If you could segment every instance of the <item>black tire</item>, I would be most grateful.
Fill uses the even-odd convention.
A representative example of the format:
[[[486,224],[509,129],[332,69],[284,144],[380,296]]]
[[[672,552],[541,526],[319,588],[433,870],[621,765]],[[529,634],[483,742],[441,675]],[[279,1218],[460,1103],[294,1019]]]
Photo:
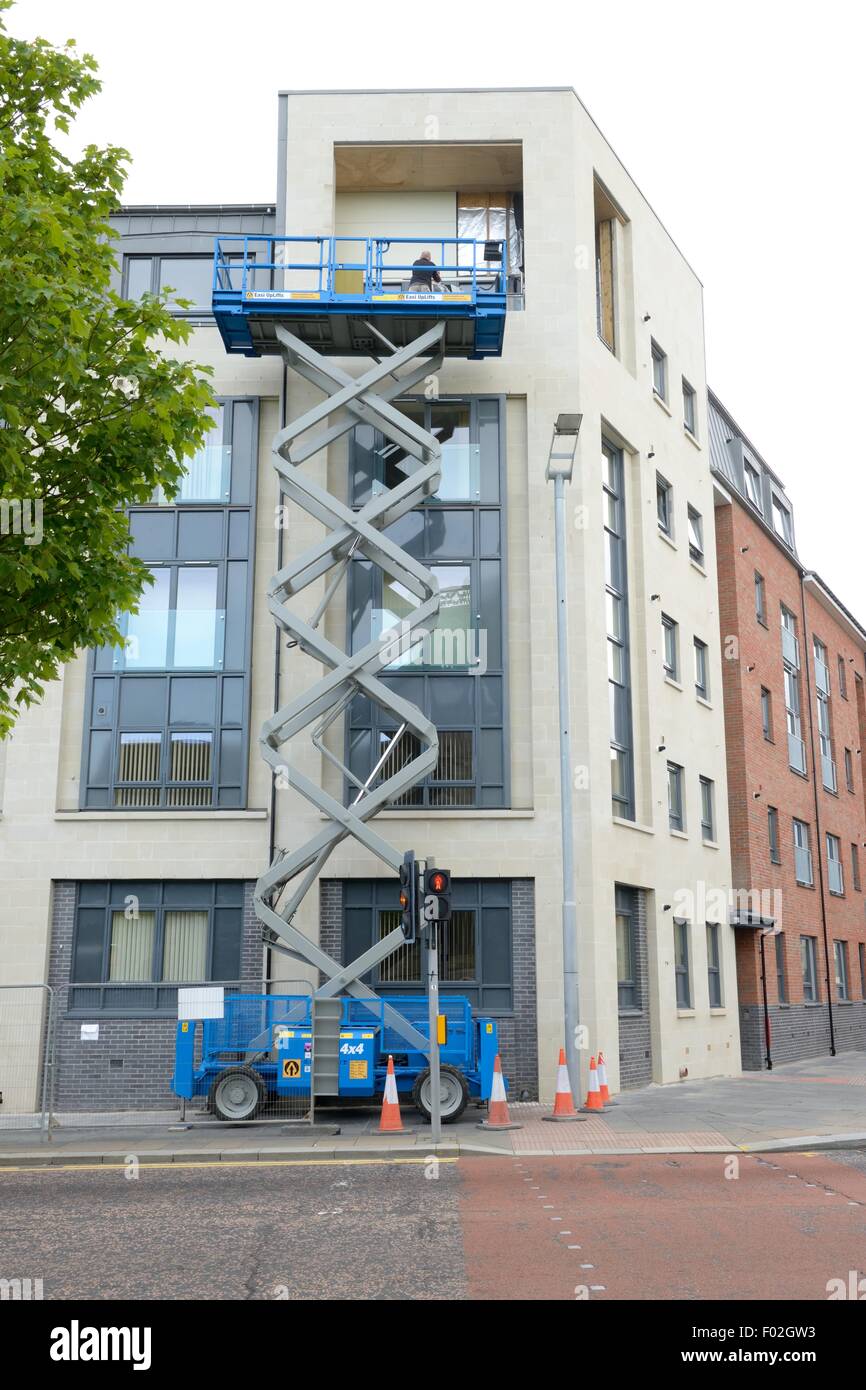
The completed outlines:
[[[447,1099],[443,1098],[441,1113],[441,1123],[455,1123],[464,1113],[470,1098],[468,1084],[463,1073],[456,1068],[448,1065],[441,1065],[440,1070],[440,1090],[446,1091]],[[429,1123],[430,1118],[429,1069],[425,1069],[417,1076],[412,1095],[413,1103]]]
[[[266,1087],[261,1077],[252,1067],[228,1067],[214,1079],[209,1092],[208,1104],[221,1122],[237,1122],[254,1119],[266,1099]],[[246,1101],[242,1095],[232,1105],[229,1092],[233,1080],[236,1084],[235,1091],[246,1091]]]

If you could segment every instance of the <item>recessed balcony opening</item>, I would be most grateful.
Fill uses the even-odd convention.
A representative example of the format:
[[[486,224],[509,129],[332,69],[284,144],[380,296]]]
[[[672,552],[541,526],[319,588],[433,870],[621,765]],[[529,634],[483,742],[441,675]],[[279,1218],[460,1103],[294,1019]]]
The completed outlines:
[[[335,146],[335,236],[344,237],[393,236],[394,244],[385,254],[385,267],[393,266],[387,287],[404,291],[412,281],[414,263],[426,250],[439,270],[445,294],[459,292],[473,270],[480,286],[486,274],[492,287],[503,269],[507,270],[508,310],[522,309],[524,288],[524,236],[522,146],[520,142],[468,144],[429,141],[412,144],[343,144]]]

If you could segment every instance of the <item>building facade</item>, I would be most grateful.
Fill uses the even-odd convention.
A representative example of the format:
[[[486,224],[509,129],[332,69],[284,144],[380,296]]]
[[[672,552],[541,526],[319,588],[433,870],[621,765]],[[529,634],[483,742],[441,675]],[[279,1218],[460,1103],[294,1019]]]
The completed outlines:
[[[715,520],[719,581],[733,881],[743,925],[737,929],[737,961],[743,1065],[746,1069],[866,1046],[866,907],[861,874],[866,838],[863,766],[866,633],[816,573],[807,570],[797,556],[792,506],[779,481],[715,396],[709,396],[711,460],[716,487]]]
[[[219,404],[211,437],[175,498],[131,509],[131,543],[156,577],[120,649],[80,655],[7,741],[3,804],[0,966],[11,982],[50,980],[62,991],[67,1020],[59,1089],[69,1110],[160,1103],[176,980],[255,978],[281,969],[261,951],[249,906],[251,885],[278,847],[305,842],[320,824],[308,803],[272,779],[255,746],[260,724],[321,674],[276,638],[264,592],[278,564],[321,538],[318,523],[283,504],[270,458],[273,434],[320,398],[275,358],[227,356],[209,310],[213,236],[406,236],[421,248],[456,235],[509,238],[509,309],[501,358],[447,359],[436,380],[398,406],[441,438],[445,486],[406,526],[413,552],[432,568],[482,660],[432,660],[387,675],[438,724],[442,751],[432,777],[376,821],[384,837],[452,869],[455,915],[443,941],[442,984],[500,1019],[505,1069],[517,1094],[551,1096],[563,1027],[558,745],[552,489],[544,478],[553,421],[563,411],[583,412],[574,477],[568,563],[580,1000],[591,1053],[603,1048],[614,1088],[733,1073],[741,1066],[734,934],[722,905],[731,880],[719,605],[700,282],[571,89],[540,90],[282,93],[279,103],[277,198],[271,207],[126,208],[116,219],[121,293],[173,286],[195,328],[185,353],[211,367]],[[307,934],[347,962],[395,924],[397,883],[350,840],[337,849],[297,920]],[[362,426],[304,466],[316,480],[354,507],[384,483],[389,462],[376,433]],[[328,609],[326,636],[342,647],[366,640],[396,603],[361,558],[349,567],[341,607]],[[359,701],[326,736],[364,777],[390,734]],[[382,965],[373,986],[421,991],[420,964],[408,948]],[[292,763],[338,796],[348,795],[329,759],[301,739]],[[82,1042],[79,1022],[102,1022],[99,1042]],[[135,1071],[143,1046],[154,1062]]]

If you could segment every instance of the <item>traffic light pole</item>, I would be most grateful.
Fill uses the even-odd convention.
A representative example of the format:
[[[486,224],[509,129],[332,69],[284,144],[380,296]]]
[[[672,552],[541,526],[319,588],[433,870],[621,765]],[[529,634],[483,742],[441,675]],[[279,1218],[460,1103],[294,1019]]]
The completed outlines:
[[[429,1059],[430,1081],[430,1106],[431,1142],[435,1145],[441,1143],[441,1115],[440,1064],[438,1030],[439,1000],[438,951],[438,924],[435,920],[425,921],[422,907],[421,919],[424,924],[426,955],[426,976],[428,999]],[[422,906],[427,894],[427,882],[429,874],[435,866],[429,859],[425,864],[424,879],[424,891],[421,896]]]

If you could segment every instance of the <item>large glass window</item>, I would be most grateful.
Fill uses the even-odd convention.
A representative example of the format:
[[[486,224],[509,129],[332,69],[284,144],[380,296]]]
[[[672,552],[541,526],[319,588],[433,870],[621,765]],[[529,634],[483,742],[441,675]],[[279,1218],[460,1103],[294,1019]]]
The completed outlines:
[[[190,459],[184,460],[184,472],[175,495],[168,497],[160,487],[156,491],[153,501],[158,504],[191,504],[201,502],[225,503],[231,499],[231,445],[225,441],[225,405],[219,404],[208,411],[213,423],[205,442]]]
[[[440,743],[439,763],[433,774],[393,803],[413,807],[501,806],[507,803],[508,785],[505,744],[504,615],[502,594],[505,543],[502,511],[500,403],[496,397],[463,401],[400,401],[399,409],[408,422],[437,436],[442,449],[442,482],[436,495],[388,527],[385,534],[428,568],[439,583],[440,607],[434,630],[410,640],[409,621],[420,600],[398,579],[388,576],[359,551],[350,565],[349,594],[350,643],[354,653],[372,642],[388,642],[383,678],[393,691],[419,705],[438,727]],[[419,754],[417,741],[405,732],[393,748],[394,719],[375,702],[359,698],[352,702],[347,723],[347,797],[354,799],[379,763],[372,786],[376,787]],[[406,447],[391,442],[370,426],[357,426],[350,447],[350,498],[356,508],[399,484],[419,465]]]
[[[142,294],[170,290],[169,303],[174,312],[181,314],[212,312],[213,256],[205,255],[147,256],[129,256],[124,259],[124,296],[130,299],[140,298]],[[181,306],[181,300],[190,302]]]
[[[605,528],[607,644],[610,712],[610,745],[612,809],[614,816],[634,820],[634,790],[628,616],[627,562],[625,519],[624,467],[622,452],[602,440],[602,469]]]
[[[128,670],[217,669],[222,665],[225,611],[217,608],[220,573],[217,566],[190,566],[186,567],[152,567],[153,585],[145,587],[138,612],[125,615],[126,641],[114,656],[114,668]]]
[[[191,463],[173,504],[160,497],[129,509],[130,551],[148,567],[153,583],[145,585],[137,612],[120,616],[123,645],[98,649],[91,655],[82,776],[82,806],[97,809],[142,809],[239,808],[245,801],[254,479],[257,454],[257,403],[249,398],[223,401],[214,415],[213,443]]]
[[[512,883],[506,880],[452,880],[452,918],[439,928],[440,994],[464,994],[474,1006],[490,1013],[510,1013],[513,1004]],[[399,925],[398,886],[396,880],[350,880],[343,882],[343,960],[353,960]],[[421,947],[418,942],[402,946],[378,965],[366,979],[376,989],[422,994],[424,988]]]
[[[77,886],[75,931],[73,936],[69,1007],[71,1011],[130,1013],[163,1012],[176,1017],[176,989],[169,986],[216,981],[234,984],[240,980],[244,887],[239,881],[145,881],[131,882],[85,882]]]

